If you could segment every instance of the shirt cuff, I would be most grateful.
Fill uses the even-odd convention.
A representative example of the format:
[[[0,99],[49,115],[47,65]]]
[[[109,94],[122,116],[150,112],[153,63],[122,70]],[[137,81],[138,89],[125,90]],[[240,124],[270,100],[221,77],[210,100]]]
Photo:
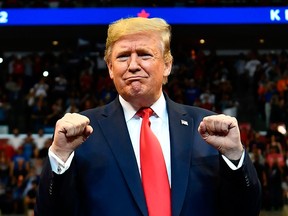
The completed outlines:
[[[234,165],[226,156],[222,155],[222,157],[226,163],[230,168],[230,169],[235,170],[236,170],[242,167],[245,155],[245,151],[243,151],[242,155],[239,162],[237,166]]]
[[[49,149],[48,154],[52,170],[54,172],[58,174],[62,174],[70,167],[72,160],[74,156],[74,152],[73,151],[69,157],[66,162],[64,162],[54,153]]]

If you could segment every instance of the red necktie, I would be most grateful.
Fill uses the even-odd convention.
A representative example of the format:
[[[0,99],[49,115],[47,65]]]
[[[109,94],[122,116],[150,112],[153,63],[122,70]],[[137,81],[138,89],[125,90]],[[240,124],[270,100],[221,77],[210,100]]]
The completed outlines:
[[[150,124],[149,117],[153,114],[153,110],[150,108],[146,108],[138,111],[137,114],[142,118],[142,122],[140,136],[140,156],[141,170],[142,182],[149,214],[149,216],[170,216],[171,214],[170,187],[165,163],[162,151],[160,144],[158,140],[150,128]]]

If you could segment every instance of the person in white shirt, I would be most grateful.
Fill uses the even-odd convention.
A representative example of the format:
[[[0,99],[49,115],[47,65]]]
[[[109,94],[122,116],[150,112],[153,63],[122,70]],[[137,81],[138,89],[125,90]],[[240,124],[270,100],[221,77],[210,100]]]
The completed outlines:
[[[182,216],[190,215],[205,216],[244,216],[255,216],[259,214],[261,188],[255,169],[240,140],[240,132],[236,118],[196,107],[179,104],[172,101],[163,91],[162,87],[168,80],[172,65],[173,58],[170,50],[171,28],[167,22],[160,18],[137,18],[120,19],[109,26],[106,44],[105,59],[109,72],[110,77],[113,81],[119,95],[116,99],[107,105],[90,109],[80,113],[68,113],[56,122],[53,142],[49,150],[49,159],[44,167],[39,186],[39,191],[34,216],[57,215],[113,216],[117,215]],[[155,112],[150,118],[151,128],[160,143],[165,162],[171,195],[171,204],[169,213],[161,214],[153,214],[146,201],[146,195],[143,189],[142,180],[142,167],[139,141],[142,118],[137,115],[138,109],[149,107]],[[159,206],[164,200],[158,200]]]

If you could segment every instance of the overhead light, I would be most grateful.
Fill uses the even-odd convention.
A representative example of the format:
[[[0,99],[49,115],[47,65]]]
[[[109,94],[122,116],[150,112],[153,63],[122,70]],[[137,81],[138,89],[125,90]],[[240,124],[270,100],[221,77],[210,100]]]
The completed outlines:
[[[58,46],[59,45],[59,41],[55,40],[53,41],[52,42],[53,47],[54,46]]]
[[[259,41],[259,43],[264,44],[265,42],[266,41],[262,38],[260,38]]]
[[[205,39],[200,39],[199,42],[201,44],[205,44]]]
[[[284,124],[280,124],[279,126],[278,124],[277,130],[278,132],[284,135],[285,135],[287,131],[286,132],[286,128]]]
[[[49,72],[48,71],[44,71],[43,73],[43,77],[48,77],[49,76]]]

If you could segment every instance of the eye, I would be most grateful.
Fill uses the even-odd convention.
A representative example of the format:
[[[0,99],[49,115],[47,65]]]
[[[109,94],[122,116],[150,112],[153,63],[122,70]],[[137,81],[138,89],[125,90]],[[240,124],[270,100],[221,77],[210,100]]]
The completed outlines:
[[[149,59],[152,58],[152,55],[149,53],[140,53],[139,56],[140,57],[142,58],[140,59],[147,60]]]
[[[130,57],[128,56],[130,55],[122,54],[118,56],[117,55],[117,60],[122,61],[120,62],[126,61],[128,61],[126,60]]]

